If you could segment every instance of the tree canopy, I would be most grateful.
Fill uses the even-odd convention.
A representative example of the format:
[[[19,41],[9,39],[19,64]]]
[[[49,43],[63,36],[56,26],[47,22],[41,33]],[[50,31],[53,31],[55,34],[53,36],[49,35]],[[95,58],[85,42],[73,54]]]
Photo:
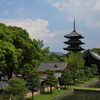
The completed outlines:
[[[54,74],[55,72],[56,71],[47,69],[45,72],[47,75],[46,80],[46,84],[50,85],[50,91],[52,94],[52,87],[57,85],[58,84],[58,80]]]
[[[32,100],[34,100],[33,95],[33,94],[36,90],[36,87],[40,86],[41,84],[40,78],[41,79],[37,70],[29,70],[28,72],[27,85],[29,89],[30,91],[31,89],[32,95]]]
[[[81,52],[73,53],[75,52],[70,52],[68,55],[67,59],[68,63],[68,66],[71,67],[75,67],[79,69],[80,69],[84,67],[84,62],[85,62],[83,58],[82,57],[82,53]]]
[[[26,30],[19,27],[13,26],[7,26],[4,24],[0,23],[0,71],[2,71],[4,75],[8,75],[10,79],[12,77],[12,73],[19,74],[19,73],[22,74],[27,74],[28,69],[29,70],[33,70],[31,69],[37,68],[40,62],[41,52],[40,53],[41,48],[38,41],[34,39],[33,40],[29,38],[29,35],[27,31]]]
[[[14,100],[16,98],[17,99],[21,98],[26,95],[27,91],[26,84],[24,81],[25,80],[19,79],[10,79],[8,84],[10,85],[4,89],[4,93],[7,95],[8,93],[9,97],[9,100],[11,97],[11,100]]]

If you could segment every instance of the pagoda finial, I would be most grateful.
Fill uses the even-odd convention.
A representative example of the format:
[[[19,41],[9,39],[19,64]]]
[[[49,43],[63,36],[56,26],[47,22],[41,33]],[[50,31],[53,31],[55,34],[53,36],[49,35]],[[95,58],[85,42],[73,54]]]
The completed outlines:
[[[75,16],[74,19],[74,31],[73,29],[74,33],[76,31],[75,28]]]

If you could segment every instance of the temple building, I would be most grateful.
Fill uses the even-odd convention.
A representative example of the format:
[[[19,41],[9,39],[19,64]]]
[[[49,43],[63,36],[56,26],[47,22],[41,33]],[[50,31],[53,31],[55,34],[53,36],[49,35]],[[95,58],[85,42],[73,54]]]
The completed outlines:
[[[76,32],[75,27],[75,18],[74,21],[74,28],[72,32],[67,35],[63,36],[69,40],[64,42],[64,43],[70,46],[67,47],[62,49],[64,49],[64,50],[76,52],[84,50],[80,45],[84,44],[86,43],[84,43],[79,39],[85,38],[83,36]]]
[[[92,64],[96,64],[98,67],[99,75],[100,73],[100,55],[95,52],[88,49],[83,56],[83,58],[85,61],[85,66],[87,66],[91,67]]]

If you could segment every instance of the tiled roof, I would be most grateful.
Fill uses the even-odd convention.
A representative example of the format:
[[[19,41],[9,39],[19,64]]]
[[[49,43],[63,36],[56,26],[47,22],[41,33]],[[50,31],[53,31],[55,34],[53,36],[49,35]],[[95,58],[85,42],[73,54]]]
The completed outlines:
[[[83,42],[79,40],[75,40],[71,41],[73,40],[69,40],[64,42],[66,44],[74,44],[78,43],[79,44],[86,44],[84,43]]]
[[[90,51],[91,54],[95,59],[100,60],[100,54],[99,56],[96,52]]]
[[[38,68],[39,72],[43,72],[47,69],[54,70],[62,70],[66,68],[68,63],[66,62],[42,62]],[[56,68],[55,66],[56,63]]]
[[[62,49],[67,50],[83,50],[85,49],[80,46],[78,47],[72,47],[68,46],[68,47]]]
[[[90,53],[92,57],[93,56],[95,59],[100,60],[100,55],[95,52],[94,52],[90,50],[89,50],[83,55],[83,59],[86,55],[86,54]]]
[[[73,37],[77,37],[84,38],[84,37],[80,35],[80,34],[75,31],[74,31],[70,33],[69,34],[64,36],[64,37],[68,38]]]

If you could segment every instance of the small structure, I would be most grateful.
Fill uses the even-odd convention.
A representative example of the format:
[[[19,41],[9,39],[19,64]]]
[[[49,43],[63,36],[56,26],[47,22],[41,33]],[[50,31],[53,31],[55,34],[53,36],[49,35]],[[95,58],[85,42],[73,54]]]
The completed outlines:
[[[61,70],[68,68],[67,64],[69,63],[66,62],[42,62],[38,68],[40,76],[43,78],[41,79],[45,79],[46,77],[45,70],[47,69],[54,70],[55,71],[55,75],[57,78],[61,77]]]
[[[45,90],[49,90],[48,89],[45,83],[46,77],[45,70],[47,69],[56,71],[55,72],[55,74],[53,74],[57,77],[55,78],[58,78],[60,86],[61,84],[60,80],[61,76],[61,70],[68,68],[68,63],[66,62],[42,62],[38,68],[41,79],[41,83],[42,82],[40,91],[41,93],[45,91]]]
[[[45,71],[47,69],[56,71],[55,72],[55,74],[56,78],[60,79],[61,75],[61,70],[68,68],[68,63],[66,62],[42,62],[38,68],[40,76],[42,79],[41,81],[45,81],[46,80],[46,76]],[[59,81],[60,81],[60,80],[59,79]]]
[[[95,52],[92,51],[88,49],[84,55],[83,54],[83,58],[85,61],[85,66],[87,66],[91,67],[91,64],[95,64],[99,67],[98,68],[100,74],[100,55],[99,55]]]
[[[72,32],[67,35],[64,36],[64,37],[69,39],[69,40],[64,42],[64,43],[70,45],[67,47],[62,49],[64,49],[64,50],[76,52],[84,50],[80,45],[84,44],[86,43],[81,42],[80,39],[84,38],[84,37],[80,35],[80,34],[76,32],[75,27],[75,18],[74,21],[74,28]]]

